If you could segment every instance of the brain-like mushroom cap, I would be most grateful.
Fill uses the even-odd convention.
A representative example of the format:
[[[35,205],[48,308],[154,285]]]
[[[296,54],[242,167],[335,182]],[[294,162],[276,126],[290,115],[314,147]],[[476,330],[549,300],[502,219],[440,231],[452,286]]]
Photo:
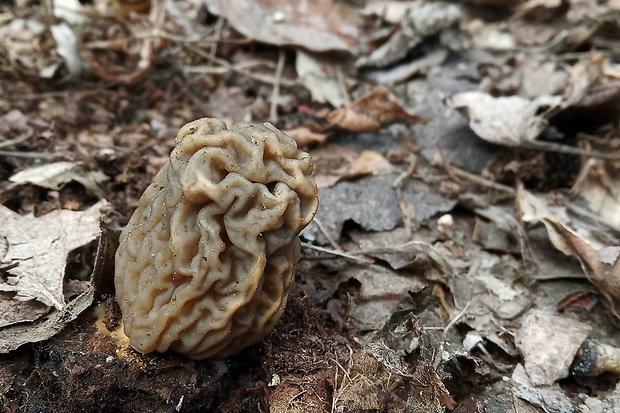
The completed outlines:
[[[174,350],[195,359],[225,358],[261,340],[273,327],[282,314],[294,280],[293,269],[299,259],[300,245],[298,234],[312,219],[318,207],[317,189],[311,177],[313,165],[309,155],[297,149],[295,141],[269,124],[237,124],[228,129],[220,120],[204,118],[187,124],[179,132],[170,158],[141,197],[139,206],[122,232],[116,258],[115,281],[117,300],[121,308],[126,333],[133,347],[142,352]]]

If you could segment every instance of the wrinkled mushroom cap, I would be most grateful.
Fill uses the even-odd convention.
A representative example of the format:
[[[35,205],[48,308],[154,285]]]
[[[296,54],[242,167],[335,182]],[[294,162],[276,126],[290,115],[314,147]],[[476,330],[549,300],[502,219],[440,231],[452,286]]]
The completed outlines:
[[[300,245],[298,234],[313,218],[318,206],[317,189],[311,177],[313,165],[310,155],[297,149],[295,141],[268,123],[258,125],[243,123],[228,128],[221,120],[204,118],[187,124],[178,133],[175,147],[166,163],[142,196],[137,209],[122,232],[116,258],[115,281],[117,301],[121,307],[125,331],[133,347],[142,352],[173,350],[194,359],[225,358],[261,340],[273,327],[282,314],[294,280],[293,269],[299,259]]]

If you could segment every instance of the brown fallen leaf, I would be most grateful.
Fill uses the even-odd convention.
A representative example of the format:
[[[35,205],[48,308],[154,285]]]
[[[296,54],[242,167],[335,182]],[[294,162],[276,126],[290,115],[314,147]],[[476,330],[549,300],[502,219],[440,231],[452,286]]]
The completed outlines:
[[[339,180],[345,180],[367,175],[378,175],[392,172],[393,168],[392,164],[380,154],[371,150],[364,150],[359,156],[340,178]]]
[[[314,164],[313,174],[316,183],[319,188],[329,187],[338,182],[355,161],[358,156],[353,149],[343,146],[331,144],[327,144],[318,146],[310,151]]]
[[[328,114],[326,118],[327,122],[326,126],[321,128],[322,133],[336,128],[356,133],[365,132],[374,132],[389,124],[400,121],[408,123],[410,125],[421,123],[428,123],[428,120],[419,116],[410,114],[402,108],[393,94],[388,89],[383,86],[378,86],[368,94],[354,101],[349,105],[345,107],[336,109]]]
[[[347,106],[330,111],[325,114],[317,113],[317,117],[323,121],[306,125],[305,127],[284,131],[290,136],[294,138],[299,145],[304,145],[315,142],[321,143],[330,137],[338,133],[351,133],[374,132],[393,123],[404,122],[410,125],[429,123],[428,119],[415,115],[409,114],[398,102],[395,96],[385,86],[378,86],[369,93],[354,101]]]
[[[309,129],[305,127],[287,130],[284,132],[291,137],[296,141],[299,146],[306,146],[313,143],[323,143],[330,135],[325,133],[320,133],[314,132]]]

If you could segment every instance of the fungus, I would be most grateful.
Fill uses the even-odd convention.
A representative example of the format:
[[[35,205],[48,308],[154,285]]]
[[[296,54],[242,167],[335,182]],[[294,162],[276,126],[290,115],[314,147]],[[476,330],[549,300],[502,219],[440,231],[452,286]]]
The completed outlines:
[[[172,350],[194,359],[226,358],[263,339],[281,316],[294,281],[293,269],[300,256],[299,232],[311,221],[318,207],[317,188],[311,176],[313,165],[310,155],[298,149],[294,140],[268,123],[258,125],[243,123],[228,128],[221,120],[204,118],[181,127],[169,159],[140,198],[139,205],[121,234],[116,256],[115,283],[117,300],[121,308],[125,332],[134,348],[143,353]]]

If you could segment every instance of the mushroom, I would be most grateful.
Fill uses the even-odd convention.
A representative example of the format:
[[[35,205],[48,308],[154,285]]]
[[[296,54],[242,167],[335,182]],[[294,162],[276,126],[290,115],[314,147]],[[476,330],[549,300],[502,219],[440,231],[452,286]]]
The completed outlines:
[[[169,159],[140,198],[139,205],[121,234],[115,265],[116,297],[121,309],[125,332],[134,348],[143,353],[170,350],[184,354],[193,359],[226,358],[263,339],[281,317],[294,282],[294,265],[299,261],[300,249],[299,232],[312,220],[318,207],[317,188],[311,176],[313,165],[310,155],[298,149],[294,140],[268,123],[258,125],[245,123],[237,124],[228,129],[221,120],[205,118],[186,124],[179,131]]]

